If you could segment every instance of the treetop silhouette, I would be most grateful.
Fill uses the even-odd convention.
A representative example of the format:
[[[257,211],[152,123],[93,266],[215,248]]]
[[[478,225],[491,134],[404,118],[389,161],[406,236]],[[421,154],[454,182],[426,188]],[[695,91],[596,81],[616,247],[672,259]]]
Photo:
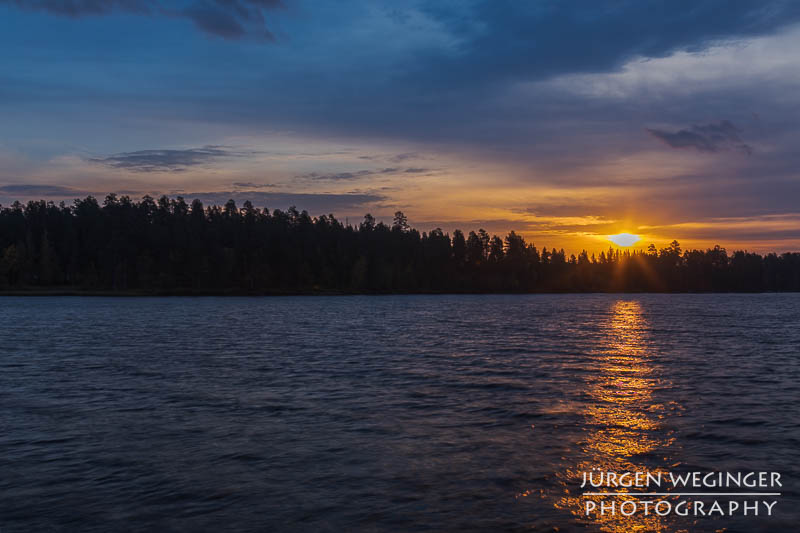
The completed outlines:
[[[683,251],[677,240],[659,251],[653,244],[644,251],[607,250],[590,256],[586,251],[567,257],[563,250],[538,249],[513,230],[503,238],[480,229],[467,234],[457,229],[451,237],[439,228],[423,233],[409,226],[407,217],[398,210],[390,227],[367,214],[357,226],[342,223],[331,214],[312,217],[306,211],[258,209],[246,201],[240,209],[232,199],[221,206],[205,206],[197,200],[144,197],[140,202],[110,193],[101,204],[91,196],[68,205],[36,200],[0,208],[0,289],[8,291],[55,287],[79,290],[162,293],[236,293],[257,294],[303,292],[571,292],[608,291],[800,291],[800,253],[758,255],[739,250],[730,255],[722,248]]]

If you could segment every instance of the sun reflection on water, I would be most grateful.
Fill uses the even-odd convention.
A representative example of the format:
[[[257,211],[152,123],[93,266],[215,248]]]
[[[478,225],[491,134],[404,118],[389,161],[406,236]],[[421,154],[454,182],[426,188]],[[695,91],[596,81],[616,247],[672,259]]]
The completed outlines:
[[[617,301],[613,308],[608,325],[607,348],[594,354],[591,361],[593,372],[587,383],[586,392],[590,406],[584,411],[586,435],[579,443],[581,460],[557,476],[563,492],[555,498],[554,507],[570,512],[581,521],[592,523],[602,531],[618,533],[633,531],[664,531],[667,527],[667,518],[655,515],[647,516],[638,513],[630,516],[593,513],[587,517],[585,513],[586,498],[593,498],[599,506],[603,499],[607,504],[616,499],[617,509],[623,501],[636,499],[631,496],[582,496],[582,492],[631,492],[638,489],[580,487],[584,473],[597,469],[603,472],[632,472],[655,473],[668,463],[667,450],[674,440],[664,431],[662,423],[667,408],[654,400],[653,391],[662,379],[660,370],[648,348],[647,337],[648,324],[637,301]]]

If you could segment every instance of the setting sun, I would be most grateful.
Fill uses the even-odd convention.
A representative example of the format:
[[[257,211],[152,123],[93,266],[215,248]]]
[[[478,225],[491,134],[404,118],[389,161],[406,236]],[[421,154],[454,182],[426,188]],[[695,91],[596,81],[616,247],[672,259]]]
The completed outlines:
[[[628,233],[621,233],[614,235],[609,235],[608,239],[615,244],[622,247],[627,247],[631,246],[639,241],[640,237],[636,235]]]

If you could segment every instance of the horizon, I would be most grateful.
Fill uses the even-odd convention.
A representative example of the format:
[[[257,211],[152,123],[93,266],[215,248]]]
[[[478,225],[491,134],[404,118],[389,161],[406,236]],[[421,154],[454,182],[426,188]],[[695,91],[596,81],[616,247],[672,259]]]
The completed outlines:
[[[43,200],[0,210],[0,293],[37,293],[68,290],[86,294],[101,292],[140,294],[202,294],[239,293],[253,295],[296,293],[545,292],[800,292],[800,253],[761,255],[737,250],[729,255],[724,248],[685,249],[675,240],[661,250],[651,243],[646,250],[608,246],[608,251],[568,253],[564,248],[537,246],[512,230],[504,237],[481,230],[454,231],[452,237],[438,228],[425,232],[412,228],[403,212],[397,211],[390,227],[367,213],[357,225],[325,215],[316,217],[292,207],[285,211],[254,208],[249,202],[238,208],[233,200],[206,208],[199,199],[187,204],[183,198],[146,198],[139,202],[110,194],[101,204],[91,196],[68,207]],[[638,236],[623,234],[608,237],[618,244],[636,244]]]
[[[687,248],[706,249],[715,245],[764,253],[800,251],[800,185],[796,155],[800,59],[794,52],[800,44],[800,6],[778,2],[704,2],[690,10],[670,2],[618,4],[614,9],[590,2],[517,4],[479,0],[431,5],[424,2],[186,1],[168,4],[159,0],[28,3],[0,0],[4,68],[0,96],[0,204],[41,199],[60,201],[88,195],[177,196],[221,204],[230,199],[272,209],[295,205],[312,213],[333,213],[345,220],[369,213],[386,222],[400,209],[416,228],[479,228],[501,235],[512,229],[539,246],[598,251],[609,246],[607,236],[630,232],[661,248],[675,238]]]
[[[222,204],[211,203],[207,204],[198,198],[188,200],[179,195],[171,198],[166,195],[156,198],[146,195],[138,200],[125,195],[119,196],[110,192],[102,201],[90,195],[85,198],[76,198],[70,206],[64,200],[57,204],[51,200],[31,200],[26,203],[15,201],[9,206],[0,205],[0,215],[9,210],[18,209],[27,214],[27,207],[36,204],[56,207],[69,212],[72,217],[76,216],[78,204],[93,200],[101,210],[110,205],[117,205],[128,200],[134,207],[140,207],[146,199],[152,202],[153,208],[158,208],[161,199],[166,199],[168,212],[173,216],[179,212],[175,204],[183,200],[184,215],[189,221],[194,210],[194,203],[199,201],[206,221],[211,222],[210,211],[224,212],[232,201],[236,212],[241,216],[246,216],[248,208],[265,217],[307,215],[314,224],[326,218],[339,223],[342,227],[356,232],[363,231],[363,224],[369,221],[376,226],[382,225],[389,230],[394,230],[399,216],[403,220],[402,231],[413,231],[423,238],[435,232],[441,232],[448,240],[451,246],[455,247],[455,233],[460,232],[463,238],[484,232],[493,239],[500,238],[503,242],[503,249],[508,252],[509,246],[508,237],[521,236],[523,244],[535,253],[549,249],[551,253],[559,253],[568,262],[576,262],[583,254],[593,265],[604,261],[605,257],[612,258],[614,253],[622,257],[632,257],[649,255],[654,257],[672,254],[677,247],[679,257],[687,257],[694,252],[708,253],[721,252],[730,254],[729,260],[736,254],[754,254],[765,259],[768,255],[783,256],[800,255],[800,251],[777,252],[773,251],[761,252],[744,248],[730,249],[717,243],[705,248],[683,246],[678,239],[671,239],[664,247],[648,242],[639,235],[624,233],[613,235],[597,235],[597,240],[605,239],[605,247],[570,250],[558,245],[538,245],[532,241],[526,241],[525,235],[512,228],[503,233],[491,232],[482,227],[454,228],[450,231],[439,227],[414,227],[402,211],[395,211],[391,221],[375,217],[366,212],[363,217],[354,221],[337,217],[335,213],[324,213],[314,214],[293,205],[285,209],[254,206],[247,200],[239,206],[233,198]],[[36,219],[36,209],[30,213]]]
[[[597,235],[597,240],[605,239],[605,248],[601,242],[598,248],[582,248],[578,250],[571,250],[556,244],[551,246],[541,245],[527,239],[524,234],[511,227],[505,233],[486,232],[492,237],[504,238],[511,233],[521,236],[527,241],[526,245],[538,250],[549,249],[553,252],[563,252],[567,261],[571,260],[583,253],[587,253],[594,264],[597,254],[613,251],[632,255],[637,254],[660,253],[669,249],[675,242],[680,246],[682,255],[691,252],[706,252],[718,249],[731,253],[741,252],[758,254],[764,256],[771,255],[796,254],[800,252],[788,250],[783,252],[772,251],[762,252],[745,248],[730,249],[718,243],[702,248],[683,246],[678,239],[668,239],[665,245],[659,246],[654,242],[648,242],[639,235],[624,233],[617,235]],[[4,209],[13,209],[16,204],[23,210],[28,203],[44,202],[68,209],[72,209],[76,203],[92,198],[102,207],[107,199],[113,196],[116,201],[127,198],[136,206],[145,198],[159,200],[148,195],[138,200],[124,195],[118,196],[114,193],[109,193],[103,201],[93,196],[74,199],[72,204],[62,201],[57,204],[51,200],[30,200],[26,203],[16,201],[9,205],[0,204],[0,213]],[[465,237],[472,233],[486,230],[482,227],[454,227],[451,231],[440,227],[418,227],[409,221],[407,228],[423,235],[439,230],[452,241],[454,232],[460,231]],[[309,213],[303,209],[297,209],[302,213],[306,213],[315,221],[321,217],[332,217],[346,228],[358,231],[360,224],[372,213],[365,213],[363,217],[354,221],[337,217],[335,213]],[[205,213],[214,208],[222,210],[226,204],[207,204],[196,198],[190,200],[178,195],[172,197],[162,195],[171,201],[184,200],[188,208],[187,214],[191,214],[193,201],[200,201]],[[253,205],[253,209],[273,216],[278,211],[285,213],[298,207],[278,208],[260,207]],[[383,218],[373,217],[377,223],[392,229],[393,221]],[[632,244],[621,244],[618,240],[619,236],[625,239],[636,237]],[[244,213],[245,206],[237,204],[235,200],[229,199],[235,203],[237,212]],[[393,213],[393,219],[399,214],[405,216],[403,211]]]

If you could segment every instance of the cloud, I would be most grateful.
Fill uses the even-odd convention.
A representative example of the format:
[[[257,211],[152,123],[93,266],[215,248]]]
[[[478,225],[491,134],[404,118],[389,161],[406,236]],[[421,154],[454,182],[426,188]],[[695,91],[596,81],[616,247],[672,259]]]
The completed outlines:
[[[244,189],[254,189],[271,188],[276,186],[273,184],[258,184],[251,182],[235,182],[231,184],[234,187]]]
[[[592,0],[576,0],[568,2],[515,2],[507,0],[479,0],[470,16],[466,16],[462,3],[455,3],[456,9],[432,8],[428,10],[461,41],[456,57],[459,75],[474,77],[476,62],[482,67],[480,78],[491,84],[502,78],[539,79],[569,72],[596,72],[614,70],[634,57],[664,57],[678,50],[700,51],[719,41],[765,35],[800,18],[800,5],[789,2],[774,1],[733,3],[725,0],[702,0],[693,4],[692,9],[668,0],[618,2],[612,6]],[[451,69],[443,69],[442,74],[452,76]]]
[[[359,171],[332,173],[320,173],[314,172],[294,177],[295,179],[304,180],[327,181],[341,181],[354,180],[360,178],[369,176],[377,173],[381,173],[381,171],[366,170],[359,170]]]
[[[124,12],[150,16],[170,16],[189,19],[201,30],[210,35],[227,39],[238,39],[251,35],[261,40],[274,41],[274,36],[265,25],[264,11],[284,7],[282,0],[198,0],[181,9],[174,9],[174,3],[161,0],[0,0],[0,4],[12,4],[22,9],[48,12],[53,14],[75,18],[106,15],[116,12]]]
[[[194,22],[196,26],[207,33],[228,39],[237,39],[242,37],[246,32],[245,28],[239,21],[235,15],[227,12],[215,6],[207,6],[197,5],[182,11],[186,16]]]
[[[605,218],[614,216],[614,212],[618,210],[613,201],[606,199],[595,198],[594,201],[555,202],[551,203],[543,202],[534,206],[521,210],[525,213],[539,217],[584,217],[591,216],[597,218]]]
[[[425,159],[422,155],[416,152],[408,152],[404,153],[400,153],[390,158],[390,161],[397,163],[401,163],[408,160],[413,159]]]
[[[385,155],[363,155],[358,157],[359,159],[373,161],[377,161],[381,160],[396,164],[400,164],[402,163],[409,164],[409,160],[423,160],[430,159],[430,157],[418,152],[405,152],[389,156]]]
[[[87,161],[103,164],[113,168],[122,169],[138,172],[179,172],[184,171],[189,167],[208,165],[218,160],[233,157],[240,157],[250,154],[234,151],[222,146],[206,146],[201,148],[189,149],[179,149],[145,150],[121,153],[104,158],[92,158]]]
[[[415,174],[431,172],[434,169],[422,168],[408,168],[389,167],[381,169],[363,170],[334,173],[318,173],[314,172],[294,177],[295,179],[321,181],[345,181],[368,177],[372,176],[387,175],[403,173]]]
[[[800,242],[800,215],[795,213],[779,215],[763,215],[747,217],[713,217],[699,221],[694,221],[683,223],[642,227],[648,233],[680,235],[684,239],[689,239],[709,242],[728,243],[744,242],[757,243],[762,247],[766,243],[768,248],[772,248],[773,243],[783,241],[787,244]]]
[[[599,2],[508,2],[504,0],[438,3],[434,8],[423,3],[398,4],[379,0],[368,11],[351,4],[320,0],[307,16],[282,19],[293,34],[292,42],[275,49],[207,54],[202,61],[181,54],[181,49],[167,49],[139,69],[129,69],[130,83],[146,81],[131,99],[118,90],[103,94],[106,82],[61,88],[82,77],[77,73],[54,84],[16,78],[11,68],[0,84],[0,97],[12,99],[85,102],[87,86],[108,98],[119,98],[123,104],[144,108],[149,98],[158,103],[153,113],[261,127],[368,137],[451,143],[464,141],[488,148],[531,150],[538,132],[580,115],[603,115],[604,106],[589,110],[581,98],[565,101],[570,95],[508,95],[516,86],[573,73],[594,74],[616,72],[631,60],[663,58],[678,50],[706,50],[711,46],[768,34],[800,19],[800,3],[729,4],[718,0],[699,1],[691,10],[672,2],[621,2],[610,8]],[[185,0],[164,11],[174,17],[190,18],[206,32],[233,39],[257,33],[259,18],[276,13],[262,10],[280,7],[281,3],[234,0]],[[126,0],[146,6],[152,16],[161,16],[163,1]],[[94,64],[85,75],[113,70]],[[424,144],[407,144],[402,148],[411,152]],[[773,65],[773,58],[752,63]],[[405,164],[398,161],[386,160],[386,165]],[[111,0],[92,0],[106,5]],[[403,16],[388,16],[398,10]],[[269,65],[266,70],[252,66]]]
[[[116,10],[120,11],[149,14],[156,4],[151,0],[0,0],[1,3],[11,4],[24,9],[50,12],[59,15],[73,17],[78,17],[90,15],[102,15],[110,13]]]
[[[750,155],[753,149],[748,145],[743,143],[739,135],[740,130],[727,120],[723,120],[719,122],[700,125],[694,125],[689,129],[684,129],[673,132],[648,128],[649,133],[672,148],[693,148],[701,152],[715,152],[733,149]]]

